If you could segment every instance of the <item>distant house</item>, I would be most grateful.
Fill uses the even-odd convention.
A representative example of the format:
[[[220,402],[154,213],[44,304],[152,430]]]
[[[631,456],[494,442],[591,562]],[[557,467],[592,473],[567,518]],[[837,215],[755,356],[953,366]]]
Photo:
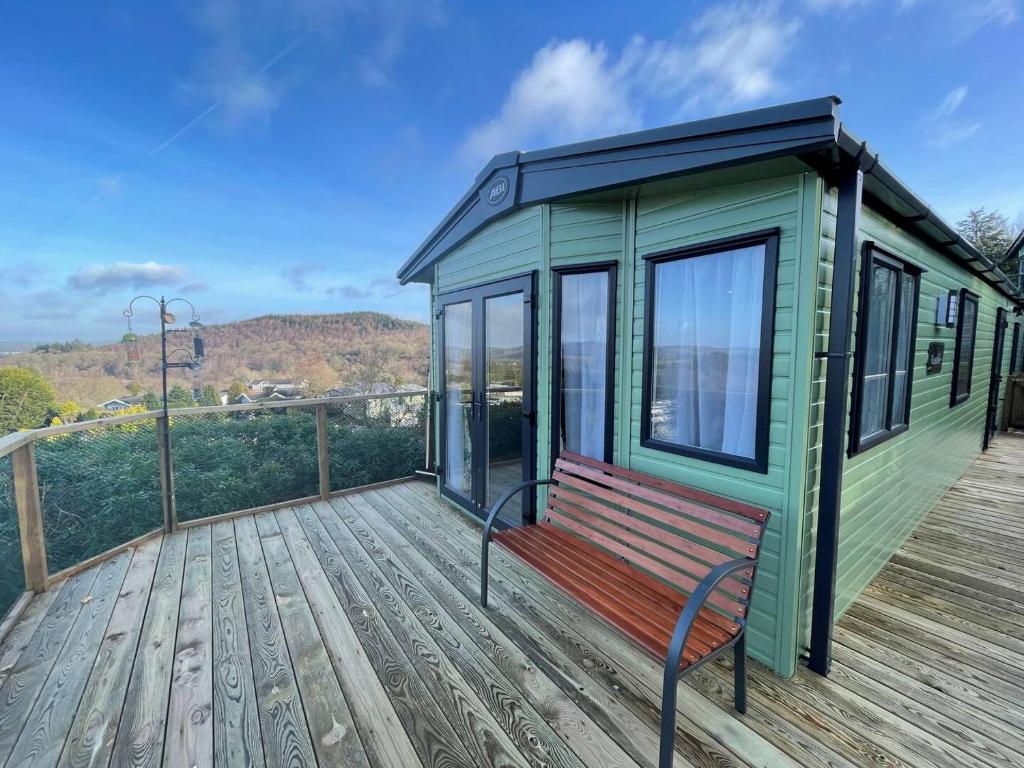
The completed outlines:
[[[276,392],[280,393],[284,396],[297,395],[302,393],[308,385],[308,382],[304,380],[297,381],[288,379],[265,379],[255,380],[247,381],[248,389],[252,392],[268,396]]]
[[[106,401],[97,405],[97,409],[110,412],[117,412],[125,410],[129,408],[141,405],[143,400],[142,396],[127,396],[123,398],[117,398]]]
[[[360,394],[360,390],[358,388],[349,386],[350,387],[337,387],[326,391],[322,396],[329,398],[346,397]]]
[[[244,393],[240,395],[235,399],[234,403],[239,404],[248,404],[260,402],[290,400],[301,399],[301,393],[287,394],[275,390],[266,394]]]

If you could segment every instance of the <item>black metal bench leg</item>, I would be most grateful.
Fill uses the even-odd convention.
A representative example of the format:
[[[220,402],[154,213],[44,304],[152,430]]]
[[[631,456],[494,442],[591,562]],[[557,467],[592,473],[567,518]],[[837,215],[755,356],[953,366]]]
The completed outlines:
[[[488,541],[485,540],[482,547],[481,568],[480,601],[481,607],[486,608],[488,600],[488,572],[489,568],[488,559]]]
[[[747,659],[745,631],[742,631],[733,647],[734,665],[734,698],[736,711],[744,715],[747,710],[747,678],[746,671]]]
[[[663,685],[659,762],[659,768],[672,768],[674,756],[674,740],[677,708],[678,663],[672,665],[670,661],[665,667]]]

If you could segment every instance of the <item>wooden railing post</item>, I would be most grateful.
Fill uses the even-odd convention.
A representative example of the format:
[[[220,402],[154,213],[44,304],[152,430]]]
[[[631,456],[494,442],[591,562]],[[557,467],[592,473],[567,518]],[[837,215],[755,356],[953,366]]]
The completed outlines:
[[[158,452],[158,468],[160,479],[163,516],[165,532],[170,533],[177,529],[177,521],[174,486],[174,477],[170,447],[170,440],[168,419],[161,415],[156,417],[156,432]]]
[[[44,591],[46,587],[48,568],[36,463],[33,443],[29,443],[15,450],[11,455],[12,461],[16,508],[18,517],[26,589],[33,591]]]
[[[318,456],[319,495],[322,500],[328,500],[330,496],[330,462],[327,425],[327,407],[325,403],[321,403],[316,406],[317,448]]]

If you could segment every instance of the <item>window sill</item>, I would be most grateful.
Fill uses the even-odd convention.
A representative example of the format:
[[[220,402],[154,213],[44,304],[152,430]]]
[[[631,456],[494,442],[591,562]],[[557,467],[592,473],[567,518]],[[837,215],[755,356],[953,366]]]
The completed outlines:
[[[958,397],[952,397],[950,401],[950,408],[955,407],[963,403],[969,401],[971,392],[965,394]]]
[[[852,458],[868,451],[873,448],[909,431],[909,424],[904,424],[861,441],[855,445],[851,445],[848,449],[847,454],[848,458]]]
[[[746,470],[763,474],[767,474],[767,456],[750,458],[706,449],[672,443],[654,438],[641,439],[641,447],[662,452],[693,458],[708,462]]]

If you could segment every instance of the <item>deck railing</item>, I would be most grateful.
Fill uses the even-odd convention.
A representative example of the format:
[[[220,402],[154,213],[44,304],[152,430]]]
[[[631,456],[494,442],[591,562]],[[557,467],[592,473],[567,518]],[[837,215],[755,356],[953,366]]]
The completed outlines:
[[[150,536],[217,519],[322,499],[352,488],[407,478],[428,466],[429,392],[416,391],[385,395],[365,395],[176,409],[165,419],[161,412],[147,412],[16,433],[0,438],[0,618],[27,593],[45,590],[49,585]],[[164,430],[168,431],[170,451],[165,450]]]

